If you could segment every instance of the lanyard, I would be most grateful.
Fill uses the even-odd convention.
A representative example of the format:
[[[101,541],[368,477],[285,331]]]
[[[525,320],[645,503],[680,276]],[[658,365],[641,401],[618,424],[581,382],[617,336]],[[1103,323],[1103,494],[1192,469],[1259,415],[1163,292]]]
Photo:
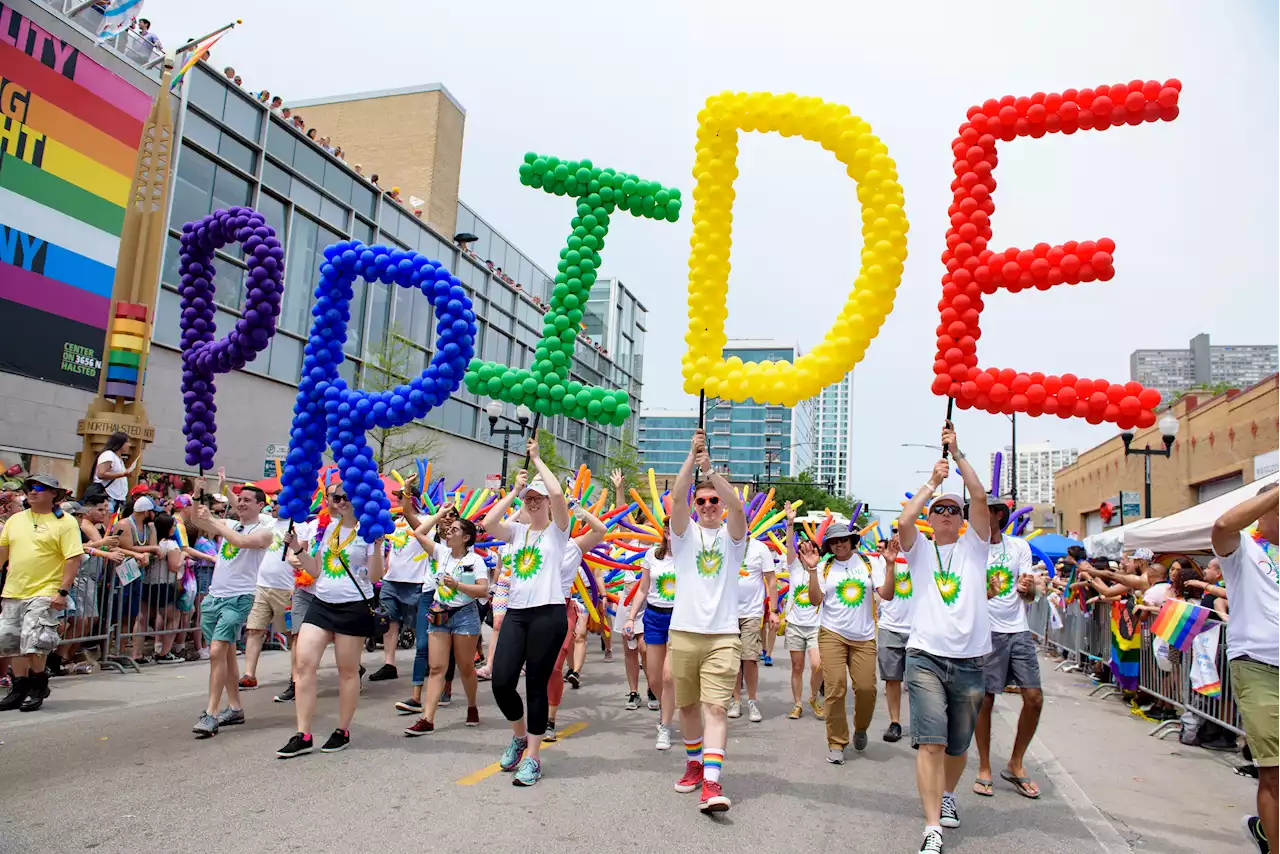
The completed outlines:
[[[931,541],[934,549],[937,562],[937,568],[936,573],[941,573],[943,570],[940,552],[935,541]],[[955,548],[953,545],[953,550],[948,559],[945,573],[950,574],[951,567],[955,554]]]
[[[703,551],[709,550],[705,539],[702,526],[697,524],[700,542]],[[721,529],[718,527],[712,541],[713,545],[718,544],[720,536]]]
[[[329,539],[328,550],[332,554],[345,552],[345,550],[354,540],[358,532],[358,527],[354,527],[345,541],[339,543],[340,525],[334,527],[334,529]]]
[[[541,539],[549,527],[551,523],[547,526],[540,530],[534,540],[533,545],[536,548],[539,544]],[[523,536],[523,543],[522,548],[526,548],[529,547],[529,534],[531,530],[531,527],[525,529]]]

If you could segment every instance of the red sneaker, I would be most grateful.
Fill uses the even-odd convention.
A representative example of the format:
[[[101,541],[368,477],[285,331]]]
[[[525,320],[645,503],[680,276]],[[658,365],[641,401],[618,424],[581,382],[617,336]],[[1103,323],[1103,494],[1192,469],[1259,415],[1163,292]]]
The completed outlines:
[[[467,715],[465,725],[469,727],[475,727],[480,725],[480,719],[477,706],[469,706],[467,710]]]
[[[258,688],[258,680],[254,677],[246,675],[239,679],[238,684],[239,690],[250,690]]]
[[[433,722],[428,721],[424,718],[420,718],[410,726],[404,729],[405,736],[416,737],[433,733],[434,729]]]
[[[724,812],[729,810],[731,805],[730,799],[723,795],[721,786],[718,781],[703,781],[702,792],[699,809],[703,812],[708,813]]]
[[[684,776],[675,784],[675,791],[681,793],[688,793],[696,791],[704,782],[704,771],[702,762],[689,759]]]

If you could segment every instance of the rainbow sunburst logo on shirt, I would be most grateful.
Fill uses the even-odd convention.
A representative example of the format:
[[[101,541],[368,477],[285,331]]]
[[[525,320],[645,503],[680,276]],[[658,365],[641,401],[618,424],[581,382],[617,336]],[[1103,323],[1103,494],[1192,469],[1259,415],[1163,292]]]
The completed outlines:
[[[739,571],[739,577],[744,578],[750,577],[750,572],[745,563],[744,562]]]
[[[534,577],[542,567],[543,559],[542,554],[536,546],[525,546],[516,551],[512,559],[512,570],[515,575],[522,580],[528,580]]]
[[[227,561],[233,560],[241,549],[224,540],[220,547],[219,553],[222,558]]]
[[[321,566],[324,574],[332,578],[340,578],[345,576],[346,572],[341,561],[342,552],[326,548],[323,553],[321,561]]]
[[[723,555],[719,550],[703,548],[696,554],[696,566],[700,576],[706,578],[713,578],[718,576],[723,566]]]
[[[986,576],[988,588],[994,591],[994,597],[1000,597],[1005,596],[1012,592],[1013,586],[1013,577],[1007,566],[998,564],[988,567]]]
[[[273,540],[271,545],[268,550],[270,553],[278,553],[283,550],[284,542],[283,537],[278,533],[273,534]]]
[[[673,602],[675,593],[676,581],[674,572],[667,571],[660,574],[657,578],[655,582],[656,591],[659,598],[665,602]]]
[[[793,600],[794,604],[798,607],[812,607],[812,603],[810,598],[809,589],[807,584],[801,584],[794,589]]]
[[[447,603],[455,599],[458,595],[458,591],[441,584],[437,589],[435,599],[439,602]]]
[[[405,548],[409,541],[411,534],[407,527],[403,528],[398,527],[394,532],[386,536],[386,539],[390,544],[393,551],[398,552]]]
[[[913,594],[913,588],[911,576],[909,570],[895,570],[895,598],[910,599]]]
[[[843,605],[851,608],[859,606],[865,598],[866,587],[862,580],[855,578],[846,578],[837,583],[836,592],[837,600]]]
[[[961,580],[959,575],[949,570],[942,570],[934,572],[934,580],[945,605],[950,606],[955,604],[959,597],[961,589]]]

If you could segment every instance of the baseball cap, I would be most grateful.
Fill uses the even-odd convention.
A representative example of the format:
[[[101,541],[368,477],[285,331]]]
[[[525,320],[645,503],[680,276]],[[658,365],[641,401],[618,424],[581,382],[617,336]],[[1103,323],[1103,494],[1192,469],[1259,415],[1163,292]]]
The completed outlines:
[[[144,494],[151,491],[151,487],[145,483],[139,483],[130,490],[129,495],[135,495]]]
[[[136,500],[133,506],[134,513],[141,512],[154,511],[156,508],[154,503],[148,496],[142,496]]]
[[[540,478],[536,478],[528,484],[522,492],[520,496],[522,499],[531,492],[539,495],[543,497],[549,497],[549,493],[545,483],[544,484]]]
[[[953,493],[945,493],[932,499],[929,505],[930,510],[942,502],[949,502],[953,503],[958,507],[963,508],[965,505],[960,495]]]
[[[214,493],[212,500],[216,502],[216,503],[225,504],[229,502],[229,499],[224,495],[220,493]]]
[[[72,515],[83,515],[86,508],[78,501],[71,500],[62,502],[60,506],[63,511]]]

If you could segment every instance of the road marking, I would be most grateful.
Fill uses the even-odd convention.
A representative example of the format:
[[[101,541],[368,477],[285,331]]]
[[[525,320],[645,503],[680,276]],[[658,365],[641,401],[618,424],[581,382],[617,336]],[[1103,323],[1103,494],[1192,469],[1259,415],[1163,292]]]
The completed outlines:
[[[500,771],[500,763],[493,763],[458,780],[457,785],[470,786],[479,783]],[[583,730],[590,724],[586,722],[577,722],[570,725],[558,733],[558,741],[549,743],[544,743],[542,747],[543,750],[553,747],[574,734]]]
[[[1092,801],[1070,774],[1038,737],[1034,737],[1028,747],[1028,754],[1039,760],[1045,776],[1062,795],[1076,817],[1085,827],[1106,854],[1131,854],[1132,848]],[[997,704],[994,708],[1009,728],[1011,734],[1016,733],[1018,714]]]

